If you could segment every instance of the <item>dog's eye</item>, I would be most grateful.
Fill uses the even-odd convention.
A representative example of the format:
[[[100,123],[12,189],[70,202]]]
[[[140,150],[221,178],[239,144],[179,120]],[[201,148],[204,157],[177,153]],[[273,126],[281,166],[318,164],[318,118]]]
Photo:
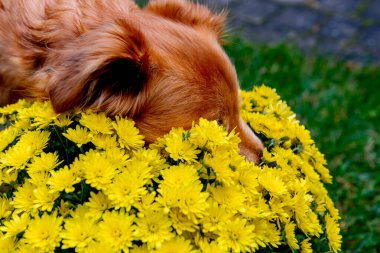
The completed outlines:
[[[223,125],[223,123],[224,123],[222,118],[219,118],[217,121],[218,125]]]

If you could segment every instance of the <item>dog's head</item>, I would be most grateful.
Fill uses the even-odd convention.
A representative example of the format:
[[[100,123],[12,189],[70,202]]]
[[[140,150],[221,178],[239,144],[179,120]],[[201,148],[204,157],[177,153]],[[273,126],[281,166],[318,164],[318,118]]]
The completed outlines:
[[[170,131],[172,127],[190,128],[193,122],[201,117],[217,121],[229,130],[236,128],[242,138],[241,151],[251,160],[257,161],[262,149],[261,143],[239,116],[239,105],[240,101],[238,81],[235,70],[219,43],[223,30],[225,18],[224,14],[214,15],[206,7],[181,0],[152,1],[145,9],[131,11],[128,17],[107,23],[86,33],[61,50],[57,52],[55,68],[50,70],[48,92],[56,112],[63,112],[78,107],[88,107],[107,112],[111,115],[119,114],[128,116],[134,119],[138,127],[149,143]]]

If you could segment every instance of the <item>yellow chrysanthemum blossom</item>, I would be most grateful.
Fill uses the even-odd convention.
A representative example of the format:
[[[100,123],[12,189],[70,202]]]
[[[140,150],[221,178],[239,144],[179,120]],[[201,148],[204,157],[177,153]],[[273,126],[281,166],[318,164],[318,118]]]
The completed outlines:
[[[102,192],[98,192],[98,193],[91,192],[90,195],[89,201],[84,204],[88,209],[87,217],[89,217],[92,219],[97,220],[101,218],[103,213],[107,210],[112,208],[113,206],[107,195]]]
[[[172,231],[171,227],[172,223],[167,215],[162,212],[158,211],[158,212],[151,211],[146,213],[145,217],[140,217],[136,219],[136,229],[135,234],[136,238],[140,238],[141,242],[147,243],[149,249],[161,247],[163,242],[168,240],[174,237],[176,235]]]
[[[247,252],[251,251],[251,248],[254,243],[253,236],[253,232],[254,226],[247,224],[247,220],[236,218],[235,219],[227,221],[225,225],[221,227],[220,231],[218,233],[219,236],[216,241],[221,245],[226,252],[230,252],[230,251],[238,253],[241,252]]]
[[[85,144],[91,141],[89,134],[89,132],[86,128],[80,127],[78,124],[75,129],[71,128],[70,128],[65,132],[67,133],[63,133],[63,136],[75,143],[80,147]]]
[[[35,189],[33,191],[35,198],[33,202],[34,202],[34,208],[35,208],[41,211],[48,211],[48,212],[52,211],[55,201],[59,196],[59,192],[54,192],[52,193],[47,185],[45,184],[46,185],[39,186]]]
[[[196,253],[199,251],[194,250],[193,246],[191,245],[190,241],[186,240],[182,237],[176,237],[172,239],[164,242],[155,252],[160,253],[170,253],[174,252],[189,253]]]
[[[107,117],[105,113],[100,113],[96,114],[91,112],[81,113],[81,118],[79,121],[81,125],[86,127],[94,134],[102,133],[103,134],[112,134],[112,123],[111,119]]]
[[[0,219],[7,218],[12,212],[13,211],[9,199],[1,197],[0,198]]]
[[[28,213],[32,213],[36,212],[34,201],[36,198],[34,194],[34,190],[36,189],[36,186],[35,186],[28,181],[24,183],[22,187],[18,187],[16,192],[14,194],[13,201],[12,199],[12,204],[15,209],[15,213],[20,213],[24,212]]]
[[[191,162],[196,160],[197,156],[200,152],[200,150],[196,150],[197,146],[193,145],[188,139],[184,139],[183,134],[184,130],[182,129],[175,129],[168,134],[163,137],[165,142],[167,143],[165,150],[168,152],[170,157],[175,161],[182,161]]]
[[[208,211],[208,215],[204,217],[202,221],[201,220],[202,226],[202,230],[207,233],[208,232],[212,232],[217,231],[221,229],[221,227],[226,226],[227,221],[231,219],[234,215],[230,212],[227,212],[226,207],[222,205],[219,205],[217,202],[210,200]]]
[[[15,249],[16,245],[16,239],[13,237],[7,237],[2,234],[0,234],[0,246],[1,252],[6,253],[13,253]]]
[[[61,237],[60,233],[62,229],[61,225],[63,220],[63,217],[57,217],[55,213],[49,215],[45,212],[41,217],[37,216],[31,221],[24,235],[25,241],[27,241],[30,247],[40,252],[52,252],[60,243]]]
[[[223,127],[218,125],[216,121],[208,121],[204,118],[199,119],[199,124],[194,124],[191,130],[190,129],[190,134],[189,141],[195,145],[202,147],[212,148],[217,145],[222,145],[228,143],[226,138],[227,134]]]
[[[298,241],[297,240],[295,234],[295,230],[296,226],[294,223],[290,222],[288,223],[286,223],[285,226],[284,231],[285,229],[285,236],[289,246],[293,250],[299,249]]]
[[[114,178],[113,182],[109,185],[105,191],[108,197],[111,201],[114,206],[118,209],[122,207],[126,208],[129,211],[135,203],[137,203],[143,196],[147,194],[147,191],[144,186],[147,180],[145,178],[141,177],[135,172],[133,173],[124,172],[119,174]]]
[[[134,234],[135,226],[131,224],[133,224],[134,217],[129,215],[125,211],[121,210],[118,212],[114,211],[110,212],[107,212],[102,215],[102,220],[99,224],[99,230],[97,234],[97,239],[105,243],[116,252],[121,252],[122,249],[124,253],[129,251],[127,250],[132,246],[132,242],[135,238],[134,239]]]
[[[80,182],[80,178],[75,175],[74,171],[70,170],[66,165],[65,167],[57,171],[51,171],[50,173],[51,175],[47,181],[47,185],[49,185],[50,193],[52,193],[64,191],[67,193],[73,192],[75,190],[74,186],[75,184]]]
[[[84,176],[87,183],[94,187],[98,189],[104,189],[110,184],[112,180],[117,174],[117,169],[118,165],[114,163],[102,152],[90,151],[85,154],[85,155],[81,157],[81,164],[83,168]]]
[[[0,207],[0,251],[21,253],[38,252],[51,252],[69,249],[76,252],[218,252],[291,251],[312,252],[315,239],[319,243],[318,247],[329,248],[333,252],[339,252],[341,245],[339,223],[340,215],[324,186],[332,180],[325,159],[310,136],[310,132],[302,126],[286,103],[270,87],[262,86],[242,93],[242,116],[262,139],[265,146],[261,163],[257,165],[249,162],[239,154],[240,137],[233,131],[228,133],[217,122],[201,119],[188,130],[177,128],[148,146],[132,120],[119,117],[110,118],[103,113],[83,112],[79,111],[55,115],[49,102],[37,102],[31,103],[21,100],[15,104],[0,108]]]
[[[310,253],[314,252],[312,250],[312,246],[310,242],[310,238],[308,238],[304,240],[301,243],[301,253]]]
[[[325,218],[326,225],[326,229],[327,237],[329,242],[329,246],[330,248],[334,253],[339,251],[341,243],[342,236],[338,233],[340,233],[340,229],[339,225],[330,215],[326,215]]]
[[[214,241],[213,241],[210,243],[206,241],[203,241],[199,242],[199,247],[202,253],[224,253],[226,252],[224,248],[220,245]]]
[[[19,134],[19,130],[18,129],[13,127],[9,127],[0,132],[0,151],[3,151],[9,144],[13,142],[18,135]]]
[[[139,130],[134,126],[136,124],[132,121],[127,119],[119,118],[121,117],[116,117],[116,122],[113,122],[112,124],[118,135],[119,139],[120,146],[129,149],[136,149],[140,148],[144,145],[143,136],[139,134]]]
[[[63,243],[62,249],[74,248],[78,251],[83,251],[94,239],[97,235],[98,229],[93,219],[86,218],[86,215],[79,212],[86,212],[86,209],[82,208],[77,208],[78,212],[73,214],[75,216],[72,218],[66,218],[64,224],[64,228],[61,234],[62,238],[62,245]]]
[[[42,128],[48,126],[57,116],[52,107],[51,103],[47,102],[42,102],[44,103],[35,103],[28,107],[22,109],[18,112],[20,119],[33,119],[32,127],[33,126],[37,126]]]
[[[32,172],[32,173],[41,172],[50,172],[60,164],[61,162],[58,157],[57,153],[48,153],[42,152],[39,156],[35,156],[32,160],[31,163],[28,164],[27,169],[29,173]]]
[[[73,124],[73,120],[72,120],[70,115],[62,114],[58,115],[54,120],[54,125],[55,125],[62,128],[64,127],[68,127],[72,122]]]
[[[24,232],[28,226],[30,222],[30,218],[29,214],[25,213],[21,214],[21,215],[14,213],[9,221],[5,221],[1,227],[0,225],[0,231],[5,232],[4,238],[9,237],[15,237],[20,233]]]

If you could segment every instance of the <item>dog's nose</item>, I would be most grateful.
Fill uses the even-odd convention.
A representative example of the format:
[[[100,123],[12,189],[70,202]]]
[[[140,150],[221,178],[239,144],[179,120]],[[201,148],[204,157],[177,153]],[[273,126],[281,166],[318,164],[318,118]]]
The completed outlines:
[[[239,137],[241,138],[241,142],[239,146],[240,148],[240,154],[246,156],[249,161],[252,161],[258,164],[261,162],[262,153],[263,153],[264,146],[260,139],[259,139],[245,122],[240,118],[237,128],[237,130],[239,133]]]

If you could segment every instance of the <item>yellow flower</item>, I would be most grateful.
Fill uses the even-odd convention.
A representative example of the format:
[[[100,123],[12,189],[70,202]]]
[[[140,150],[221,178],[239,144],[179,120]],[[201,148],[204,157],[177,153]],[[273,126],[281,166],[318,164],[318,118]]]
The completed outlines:
[[[62,228],[61,226],[63,219],[62,217],[57,217],[55,213],[49,215],[45,212],[41,217],[37,216],[32,219],[27,230],[25,232],[24,237],[32,247],[37,249],[41,252],[52,252],[60,243],[61,238],[60,235]]]
[[[118,143],[116,139],[116,136],[113,136],[101,134],[98,134],[93,136],[91,142],[99,149],[105,149],[103,150],[112,149],[116,149],[114,148],[118,146]]]
[[[67,193],[73,192],[75,190],[74,185],[80,182],[80,178],[75,175],[73,170],[71,170],[66,166],[57,171],[51,171],[51,177],[48,179],[47,184],[48,184],[50,189],[50,193],[54,193],[64,191]]]
[[[35,197],[34,201],[34,208],[38,209],[41,211],[46,211],[50,212],[54,206],[55,200],[59,197],[59,193],[57,192],[52,193],[47,186],[48,185],[41,185],[32,191]]]
[[[220,206],[217,202],[213,201],[210,200],[211,204],[210,202],[208,210],[208,215],[204,217],[201,223],[202,225],[202,230],[205,232],[213,232],[219,230],[221,227],[225,226],[226,222],[232,218],[233,214],[232,214],[226,210],[225,206]]]
[[[202,185],[198,182],[187,187],[182,189],[177,196],[177,200],[179,200],[178,207],[180,208],[181,212],[188,216],[188,218],[194,222],[194,223],[198,223],[198,219],[202,218],[207,214],[207,210],[208,206],[207,199],[209,196],[209,192],[202,192]]]
[[[178,235],[182,235],[183,231],[194,232],[198,227],[192,220],[188,218],[188,216],[182,213],[179,208],[172,208],[169,214],[170,217],[173,223],[173,226]]]
[[[326,232],[329,243],[330,251],[331,249],[334,253],[340,251],[341,249],[341,241],[342,237],[340,234],[340,229],[339,225],[330,215],[326,215],[325,217],[326,227]]]
[[[27,164],[34,154],[34,150],[28,146],[26,146],[16,145],[7,150],[5,154],[4,155],[0,155],[0,164],[5,167],[10,167],[7,171],[7,173],[9,173],[16,169],[16,170],[20,170],[24,169]]]
[[[256,250],[260,247],[265,247],[266,245],[270,246],[274,248],[278,248],[279,245],[283,244],[282,240],[283,238],[281,233],[277,228],[276,224],[275,224],[269,220],[263,219],[253,219],[250,224],[254,226],[254,231],[253,238],[254,242],[252,245],[252,249]]]
[[[181,164],[179,165],[170,167],[169,169],[162,172],[163,181],[157,191],[162,195],[157,198],[157,202],[158,202],[167,208],[175,207],[179,207],[184,214],[188,216],[193,222],[197,222],[197,218],[202,218],[205,214],[208,206],[206,201],[209,194],[205,192],[202,192],[202,186],[199,180],[196,170],[193,166]]]
[[[281,99],[279,95],[276,93],[276,89],[271,88],[264,85],[260,85],[262,86],[254,87],[252,93],[252,97],[254,97],[256,101],[255,100],[255,105],[260,105],[264,107],[270,104],[274,104],[278,102]]]
[[[216,202],[226,207],[227,211],[234,213],[240,212],[244,213],[246,210],[245,202],[247,197],[237,186],[231,185],[233,186],[227,186],[209,187],[208,189],[211,193]]]
[[[210,243],[204,240],[199,242],[199,247],[202,253],[225,253],[226,251],[223,247],[216,243],[216,241],[213,241]]]
[[[31,105],[31,106],[27,108],[23,108],[23,109],[19,111],[19,118],[24,119],[33,119],[33,121],[32,126],[36,126],[41,128],[45,128],[47,126],[56,119],[57,115],[54,111],[50,102],[36,102]]]
[[[37,130],[35,131],[30,131],[21,136],[19,142],[15,145],[20,146],[28,146],[37,154],[41,152],[46,146],[49,140],[50,134],[50,132],[46,131],[41,131]]]
[[[133,205],[139,201],[141,197],[148,193],[146,189],[145,189],[144,185],[147,180],[141,177],[135,172],[130,173],[124,172],[115,177],[115,178],[105,191],[109,198],[113,204],[117,209],[124,207],[129,211]]]
[[[0,169],[0,185],[5,184],[11,184],[17,180],[18,175],[18,171],[14,170],[9,172],[4,169],[5,170]]]
[[[7,237],[3,235],[0,232],[0,252],[3,253],[14,253],[15,245],[16,244],[15,239],[14,237]]]
[[[77,249],[77,252],[90,253],[111,253],[122,252],[120,251],[116,251],[105,242],[103,241],[90,241],[86,247],[79,249]]]
[[[4,198],[0,196],[0,220],[4,218],[6,218],[12,213],[12,209],[13,209],[11,205],[10,204],[10,200],[6,198]]]
[[[253,218],[269,218],[274,216],[272,215],[274,215],[269,206],[264,198],[260,196],[248,202],[246,212],[244,213],[243,214],[244,217],[252,219]]]
[[[288,244],[293,251],[300,248],[298,244],[298,242],[295,235],[295,230],[296,226],[293,222],[290,222],[286,223],[284,228],[286,240],[287,240]]]
[[[54,125],[55,125],[62,128],[62,127],[66,127],[70,125],[70,124],[74,122],[72,120],[70,116],[71,115],[65,114],[61,114],[57,116],[54,120]]]
[[[134,207],[139,210],[138,211],[137,215],[138,217],[142,217],[145,216],[146,212],[150,211],[154,211],[155,212],[161,209],[162,208],[159,204],[159,203],[155,201],[156,199],[156,192],[154,191],[149,194],[147,194],[141,197],[140,201],[134,204]]]
[[[114,148],[106,149],[104,152],[104,153],[108,160],[115,164],[117,164],[119,169],[127,165],[130,159],[130,156],[127,152],[126,154],[126,150],[118,148],[115,148],[116,146]],[[142,159],[141,161],[143,161]]]
[[[100,218],[104,212],[112,207],[111,201],[108,198],[104,193],[100,191],[101,192],[96,193],[92,192],[91,191],[89,201],[84,204],[87,208],[88,206],[88,211],[87,216],[92,218],[92,219],[96,220]]]
[[[304,240],[301,243],[301,253],[311,253],[313,252],[311,243],[310,242],[310,238],[308,238]]]
[[[255,199],[258,200],[258,196],[260,195],[259,190],[259,185],[257,181],[257,178],[260,171],[261,173],[261,168],[252,164],[250,164],[250,166],[245,168],[243,167],[238,169],[238,176],[237,181],[239,184],[247,194],[249,198]]]
[[[166,146],[165,150],[169,153],[169,155],[173,160],[178,161],[178,160],[182,161],[191,162],[196,160],[197,156],[200,152],[200,150],[197,150],[195,145],[191,144],[189,140],[187,140],[183,139],[184,130],[182,129],[174,129],[168,134],[164,136],[164,141],[165,139]]]
[[[230,160],[228,156],[229,154],[230,153],[221,151],[222,152],[215,153],[217,152],[213,152],[214,156],[209,155],[211,154],[206,154],[204,158],[204,163],[211,167],[216,176],[216,180],[221,183],[228,186],[234,184],[235,184],[236,176],[237,178],[238,174],[234,172],[229,163]]]
[[[24,169],[30,159],[36,154],[41,153],[47,144],[50,134],[49,132],[36,130],[37,131],[31,131],[27,132],[21,136],[17,144],[6,151],[4,155],[0,156],[0,164],[3,164],[4,168],[6,166],[12,167],[8,172],[14,169],[19,170]]]
[[[103,134],[112,134],[112,123],[111,119],[107,117],[105,113],[98,113],[86,112],[88,113],[83,113],[81,114],[81,118],[79,121],[81,125],[86,127],[94,134],[102,133]]]
[[[191,165],[180,164],[177,166],[172,166],[168,169],[161,172],[164,179],[163,183],[161,184],[162,186],[177,187],[184,187],[190,185],[191,185],[195,182],[199,181],[199,177],[197,173],[197,171],[195,167]]]
[[[202,147],[212,148],[216,145],[222,145],[227,144],[227,134],[223,127],[218,125],[216,121],[207,121],[206,119],[200,118],[198,124],[194,124],[190,132],[190,136],[189,138],[190,142],[197,146]]]
[[[76,112],[55,115],[49,102],[28,103],[24,101],[0,109],[0,122],[5,119],[8,127],[0,131],[0,191],[5,192],[0,198],[0,251],[19,253],[38,252],[50,252],[68,249],[78,252],[220,252],[247,252],[274,250],[284,243],[295,251],[312,252],[312,240],[323,235],[328,239],[320,242],[324,248],[328,243],[332,252],[340,251],[341,239],[339,232],[339,213],[330,197],[324,183],[331,182],[331,176],[326,166],[326,160],[317,148],[308,131],[296,119],[294,114],[273,89],[263,86],[248,92],[242,92],[242,116],[254,130],[264,136],[267,147],[264,151],[263,165],[259,166],[249,162],[239,154],[240,139],[234,131],[229,134],[215,122],[202,119],[189,130],[177,128],[147,147],[133,121],[119,117],[112,121],[104,113]],[[56,139],[62,134],[71,141],[62,146],[61,140]],[[76,145],[88,153],[75,154]],[[48,143],[49,153],[44,153]]]
[[[14,194],[14,197],[12,202],[11,203],[14,207],[16,209],[15,212],[18,213],[26,212],[27,213],[34,213],[36,210],[34,206],[34,201],[36,198],[33,192],[34,192],[35,186],[33,185],[28,181],[26,181],[22,186],[17,188],[17,190]]]
[[[142,148],[144,149],[140,149],[133,151],[133,155],[137,160],[146,162],[149,164],[147,165],[151,167],[151,173],[155,176],[153,177],[157,177],[160,171],[166,169],[168,166],[165,159],[159,154],[157,149],[148,149]]]
[[[81,215],[77,217],[65,219],[64,225],[64,229],[61,233],[61,237],[63,238],[62,243],[62,249],[74,248],[78,251],[82,250],[89,245],[89,243],[93,241],[97,234],[97,227],[92,219],[88,219]]]
[[[30,106],[31,104],[24,99],[21,99],[16,102],[16,103],[4,106],[5,107],[0,107],[0,114],[9,115],[13,114],[14,113],[19,111],[20,109],[25,108]]]
[[[236,218],[233,220],[226,221],[226,225],[222,227],[218,233],[219,237],[215,240],[227,251],[238,252],[251,252],[251,245],[254,244],[253,239],[253,232],[254,226],[247,224],[247,220]]]
[[[29,182],[30,182],[37,187],[38,186],[46,183],[49,178],[50,174],[46,172],[29,172],[28,174],[30,177]]]
[[[30,164],[28,164],[28,172],[49,172],[51,171],[58,166],[61,162],[62,161],[58,161],[58,157],[57,153],[46,153],[42,152],[39,156],[35,156],[32,160]]]
[[[21,215],[14,213],[9,221],[5,221],[1,227],[0,225],[0,231],[6,232],[5,233],[5,237],[12,237],[16,236],[20,233],[24,232],[28,226],[30,222],[30,219],[29,214],[25,213],[21,214]]]
[[[258,177],[258,182],[273,196],[277,197],[283,195],[287,193],[287,189],[286,185],[282,182],[281,178],[277,176],[270,170],[266,170],[266,172],[265,172]]]
[[[264,114],[271,114],[275,116],[277,118],[284,120],[289,120],[289,121],[294,123],[298,123],[297,119],[296,121],[296,116],[291,110],[289,106],[283,101],[279,101],[275,103],[270,103],[263,111]]]
[[[62,135],[71,141],[75,143],[80,147],[85,144],[89,142],[90,142],[89,132],[84,128],[77,125],[75,129],[71,128],[67,129],[66,133],[63,133]]]
[[[177,237],[179,236],[176,237],[162,243],[161,247],[157,248],[155,252],[160,253],[171,253],[175,252],[188,253],[195,253],[198,251],[194,250],[194,249],[190,242],[191,241],[186,240],[182,237]]]
[[[110,184],[112,179],[116,176],[117,172],[117,164],[115,164],[103,153],[93,151],[87,152],[85,156],[81,156],[84,175],[87,183],[94,187],[98,189],[103,189]]]
[[[22,130],[20,129],[25,130],[26,130],[30,128],[31,126],[31,121],[28,119],[19,119],[19,120],[15,122],[13,126],[17,129]]]
[[[161,212],[155,212],[151,211],[151,212],[148,211],[144,217],[140,217],[136,219],[136,225],[137,225],[135,234],[136,238],[147,244],[150,249],[155,247],[159,248],[163,242],[168,240],[176,236],[172,232],[171,224],[172,224],[168,216]]]
[[[121,118],[117,116],[116,118],[116,122],[113,122],[112,124],[117,133],[119,137],[119,142],[121,147],[124,147],[128,149],[136,149],[141,148],[144,144],[144,136],[143,136],[139,134],[139,130],[133,125],[136,124],[132,121],[127,119]]]
[[[103,219],[99,224],[99,228],[98,237],[99,241],[105,242],[108,246],[113,248],[115,251],[119,252],[122,250],[126,253],[131,246],[132,248],[132,242],[134,239],[134,225],[132,225],[133,221],[133,217],[129,215],[123,211],[116,212],[115,210],[111,212],[107,212],[103,214],[102,219]]]
[[[142,179],[146,182],[148,182],[148,179],[150,179],[154,176],[151,174],[151,169],[152,169],[146,161],[140,160],[135,159],[137,158],[132,158],[126,162],[126,167],[122,170],[129,173],[134,176],[138,177]]]
[[[0,152],[4,150],[7,146],[15,140],[19,133],[19,129],[13,127],[9,127],[1,131],[0,132]]]

